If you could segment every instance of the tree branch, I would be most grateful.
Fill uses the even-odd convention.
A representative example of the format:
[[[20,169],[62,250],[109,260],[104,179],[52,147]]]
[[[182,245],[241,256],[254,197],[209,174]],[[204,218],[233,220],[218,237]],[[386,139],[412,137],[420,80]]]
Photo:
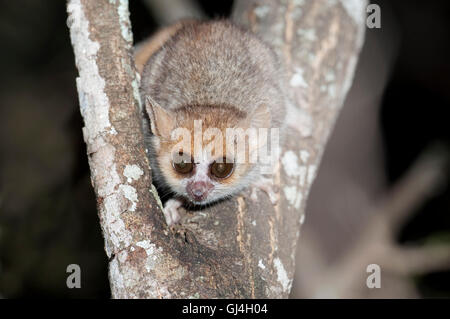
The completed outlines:
[[[83,131],[87,146],[93,186],[97,196],[100,221],[105,239],[105,248],[110,261],[109,275],[113,297],[118,298],[250,298],[284,298],[289,295],[294,271],[295,249],[300,227],[304,219],[305,202],[328,137],[351,83],[359,51],[363,42],[365,1],[309,1],[237,0],[232,20],[251,29],[272,45],[283,63],[285,71],[290,124],[275,181],[281,192],[279,204],[274,207],[264,193],[256,193],[260,197],[256,203],[250,199],[250,189],[233,200],[226,201],[199,212],[189,212],[182,226],[175,230],[169,230],[165,224],[156,192],[152,186],[148,161],[146,157],[140,116],[141,106],[138,90],[139,85],[132,56],[132,40],[126,0],[109,1],[70,0],[68,4],[69,24],[79,75],[77,82],[81,111],[85,124]]]
[[[445,171],[449,161],[448,154],[445,150],[436,147],[424,152],[400,181],[393,188],[369,216],[372,216],[367,222],[365,227],[349,252],[331,265],[327,265],[320,253],[320,249],[314,249],[315,245],[305,245],[307,256],[311,256],[313,261],[308,267],[321,269],[321,273],[314,271],[310,276],[301,278],[303,285],[301,290],[305,296],[321,298],[327,297],[340,298],[360,298],[367,295],[369,290],[364,284],[367,274],[360,270],[373,263],[379,264],[383,272],[402,277],[450,268],[450,245],[446,244],[419,246],[399,246],[395,241],[400,225],[404,225],[405,219],[446,181]]]

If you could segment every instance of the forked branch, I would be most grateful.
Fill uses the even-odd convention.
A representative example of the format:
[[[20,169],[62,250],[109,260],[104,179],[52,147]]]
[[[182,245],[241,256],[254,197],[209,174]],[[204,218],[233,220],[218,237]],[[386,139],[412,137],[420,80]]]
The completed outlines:
[[[290,110],[288,138],[283,146],[276,181],[282,199],[274,207],[265,194],[258,192],[259,201],[251,201],[250,189],[236,198],[195,213],[187,212],[187,218],[181,227],[171,231],[165,224],[157,193],[152,185],[141,125],[141,103],[138,90],[139,84],[132,56],[132,39],[127,0],[69,0],[68,7],[70,32],[79,74],[77,81],[81,111],[85,124],[83,131],[88,153],[92,181],[97,198],[100,221],[104,236],[106,253],[110,259],[109,275],[113,298],[245,298],[284,298],[289,295],[294,271],[295,248],[304,215],[305,202],[328,137],[352,81],[358,55],[364,38],[365,1],[351,0],[334,1],[316,0],[312,1],[236,0],[232,19],[256,33],[273,46],[283,63]]]

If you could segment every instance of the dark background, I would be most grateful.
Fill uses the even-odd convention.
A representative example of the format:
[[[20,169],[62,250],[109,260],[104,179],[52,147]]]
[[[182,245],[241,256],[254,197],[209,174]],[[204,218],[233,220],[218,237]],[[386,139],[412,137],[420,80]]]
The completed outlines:
[[[81,133],[83,123],[79,113],[75,79],[77,75],[66,20],[65,1],[0,0],[0,270],[0,296],[8,298],[28,297],[89,298],[106,298],[110,296],[107,274],[107,259],[103,249],[103,240],[96,211],[94,194],[91,187],[85,147]],[[447,111],[450,105],[450,1],[415,1],[397,0],[393,1],[377,1],[382,11],[382,28],[366,31],[370,33],[389,33],[394,31],[383,26],[383,17],[385,12],[393,17],[399,41],[393,65],[381,103],[378,128],[382,133],[386,178],[390,184],[394,183],[425,148],[437,142],[449,149],[450,138]],[[410,221],[404,226],[398,239],[401,242],[431,241],[450,242],[450,197],[448,183],[413,213]],[[423,297],[450,297],[450,272],[446,271],[412,278]],[[157,26],[151,13],[140,0],[129,0],[135,41],[138,42],[154,32]],[[210,17],[226,17],[231,9],[232,1],[205,1],[200,3]],[[82,271],[82,289],[66,289],[66,266],[73,263],[80,264]]]

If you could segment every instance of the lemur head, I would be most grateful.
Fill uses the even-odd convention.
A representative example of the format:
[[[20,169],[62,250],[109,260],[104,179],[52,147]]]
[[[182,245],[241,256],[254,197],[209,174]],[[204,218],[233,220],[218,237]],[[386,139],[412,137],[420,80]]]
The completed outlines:
[[[250,183],[253,178],[256,165],[251,159],[253,155],[264,143],[258,145],[258,138],[252,134],[259,128],[269,128],[271,117],[266,105],[262,104],[251,114],[247,114],[235,107],[226,105],[191,105],[171,110],[165,109],[147,96],[146,101],[146,110],[149,116],[152,134],[153,155],[164,182],[177,194],[187,198],[190,202],[200,205],[208,204],[234,194]]]

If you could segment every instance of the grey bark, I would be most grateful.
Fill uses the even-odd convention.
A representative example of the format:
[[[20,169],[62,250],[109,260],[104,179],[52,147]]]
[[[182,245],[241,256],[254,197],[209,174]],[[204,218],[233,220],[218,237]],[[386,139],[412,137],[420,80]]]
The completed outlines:
[[[108,1],[69,0],[68,7],[70,32],[79,74],[77,81],[81,111],[85,124],[83,131],[87,146],[92,182],[97,197],[100,222],[105,240],[105,250],[110,260],[109,275],[113,298],[286,298],[289,294],[293,280],[296,242],[304,216],[305,202],[328,137],[351,83],[359,51],[363,42],[366,2],[357,0],[327,1],[323,0],[307,1],[290,0],[236,1],[233,16],[234,21],[252,30],[273,46],[284,65],[286,86],[289,94],[290,126],[286,143],[282,147],[280,164],[275,175],[275,183],[280,191],[280,202],[274,207],[264,193],[258,192],[258,201],[250,200],[250,189],[234,199],[223,202],[200,212],[186,212],[187,216],[181,227],[170,229],[165,225],[158,196],[151,182],[150,168],[146,156],[140,117],[141,103],[138,92],[139,85],[132,57],[132,40],[126,0]]]

